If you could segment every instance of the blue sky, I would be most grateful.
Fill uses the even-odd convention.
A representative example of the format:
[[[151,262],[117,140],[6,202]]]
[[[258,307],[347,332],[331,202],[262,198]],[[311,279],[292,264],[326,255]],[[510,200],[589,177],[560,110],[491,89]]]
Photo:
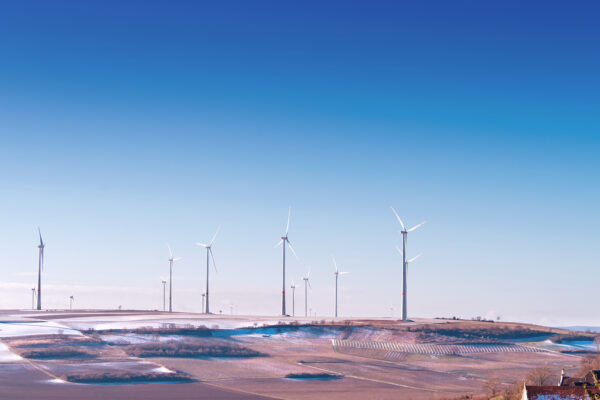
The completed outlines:
[[[409,238],[409,254],[424,253],[409,269],[409,313],[419,316],[485,316],[553,324],[600,324],[582,305],[593,303],[593,288],[597,286],[598,203],[600,78],[598,5],[593,2],[326,2],[168,2],[148,1],[60,2],[0,2],[0,206],[3,214],[0,229],[0,307],[27,307],[37,268],[36,228],[39,224],[47,241],[46,307],[64,307],[73,293],[79,307],[159,308],[161,301],[160,276],[167,275],[167,241],[183,259],[176,265],[174,301],[178,311],[200,310],[196,296],[204,285],[204,253],[194,243],[208,240],[218,225],[223,225],[214,250],[219,272],[212,282],[213,305],[225,311],[233,303],[239,313],[277,314],[280,302],[280,250],[272,248],[285,228],[288,205],[292,206],[291,240],[303,262],[289,261],[289,277],[297,282],[307,268],[312,267],[311,307],[322,316],[333,311],[333,271],[331,253],[349,273],[341,284],[342,315],[391,315],[390,307],[400,310],[400,259],[393,247],[401,241],[390,206],[394,205],[408,224],[429,221]]]

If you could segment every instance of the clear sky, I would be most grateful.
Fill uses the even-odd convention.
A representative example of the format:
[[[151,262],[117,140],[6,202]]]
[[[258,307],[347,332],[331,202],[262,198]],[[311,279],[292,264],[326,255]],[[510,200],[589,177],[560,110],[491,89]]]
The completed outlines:
[[[168,274],[167,241],[183,259],[174,266],[174,309],[199,312],[204,280],[204,251],[194,243],[209,240],[218,225],[223,226],[213,249],[219,271],[211,282],[213,310],[276,315],[280,311],[281,251],[273,247],[284,232],[288,207],[292,206],[290,238],[302,262],[289,259],[289,285],[312,267],[310,305],[320,316],[333,313],[333,268],[330,256],[334,253],[342,269],[352,272],[340,279],[340,311],[342,315],[399,316],[402,260],[393,246],[400,243],[399,227],[389,207],[394,206],[409,225],[428,220],[426,225],[409,236],[409,255],[424,254],[409,270],[409,314],[415,316],[482,316],[554,324],[600,324],[593,311],[598,287],[600,107],[600,7],[597,2],[447,1],[432,2],[261,1],[175,2],[166,1],[0,1],[0,307],[29,307],[37,269],[37,225],[47,240],[44,307],[68,307],[68,295],[74,295],[76,308],[161,308],[162,298],[160,279]],[[296,293],[296,304],[303,302],[302,291]]]

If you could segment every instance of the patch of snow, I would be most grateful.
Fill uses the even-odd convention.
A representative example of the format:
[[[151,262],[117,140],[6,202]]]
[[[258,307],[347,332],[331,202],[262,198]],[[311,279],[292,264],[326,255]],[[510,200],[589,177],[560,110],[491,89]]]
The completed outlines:
[[[99,330],[120,329],[133,329],[147,327],[160,328],[170,324],[179,327],[189,326],[196,327],[206,327],[212,329],[238,329],[256,325],[260,327],[278,324],[282,319],[278,318],[227,317],[219,315],[214,315],[198,317],[198,315],[187,315],[183,314],[176,317],[166,316],[163,314],[143,314],[145,315],[127,316],[107,316],[97,317],[91,316],[61,319],[62,322],[71,327],[82,330],[91,329]]]
[[[0,343],[0,363],[9,362],[13,362],[22,360],[22,357],[10,351],[8,347],[3,343]]]
[[[63,384],[68,383],[68,382],[58,378],[55,379],[47,380],[48,383],[59,384]]]
[[[171,341],[181,341],[185,340],[185,337],[181,335],[164,335],[142,334],[134,334],[126,333],[124,334],[102,334],[101,337],[105,342],[112,344],[134,344],[149,343]]]
[[[73,335],[83,335],[80,331],[70,328],[52,321],[0,321],[0,337],[13,337],[35,335],[52,335],[56,334]]]
[[[163,366],[159,367],[152,370],[153,372],[164,373],[173,373],[176,371],[173,371]]]

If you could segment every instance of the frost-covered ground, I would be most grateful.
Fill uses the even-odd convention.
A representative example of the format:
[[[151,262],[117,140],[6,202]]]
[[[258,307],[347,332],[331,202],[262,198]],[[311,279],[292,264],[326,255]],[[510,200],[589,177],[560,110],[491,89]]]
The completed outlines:
[[[0,322],[0,338],[1,338],[36,335],[51,335],[55,334],[74,335],[81,335],[81,331],[53,321],[25,321],[17,320],[15,321],[5,320]]]
[[[204,327],[214,329],[237,329],[246,327],[275,325],[281,322],[281,318],[250,317],[246,318],[217,316],[217,315],[204,316],[184,314],[169,315],[169,314],[149,314],[130,316],[121,316],[117,315],[108,317],[81,317],[58,319],[63,323],[75,329],[84,330],[92,329],[97,330],[132,329],[147,327],[159,328],[171,325],[179,326]]]
[[[22,358],[18,355],[10,351],[6,345],[0,342],[0,363],[2,363],[13,362],[22,360]]]

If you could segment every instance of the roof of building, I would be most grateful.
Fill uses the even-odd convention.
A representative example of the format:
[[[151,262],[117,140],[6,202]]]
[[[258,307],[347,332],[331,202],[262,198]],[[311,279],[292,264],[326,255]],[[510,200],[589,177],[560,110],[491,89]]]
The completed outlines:
[[[526,398],[529,400],[570,400],[589,399],[588,388],[581,386],[526,386]]]

